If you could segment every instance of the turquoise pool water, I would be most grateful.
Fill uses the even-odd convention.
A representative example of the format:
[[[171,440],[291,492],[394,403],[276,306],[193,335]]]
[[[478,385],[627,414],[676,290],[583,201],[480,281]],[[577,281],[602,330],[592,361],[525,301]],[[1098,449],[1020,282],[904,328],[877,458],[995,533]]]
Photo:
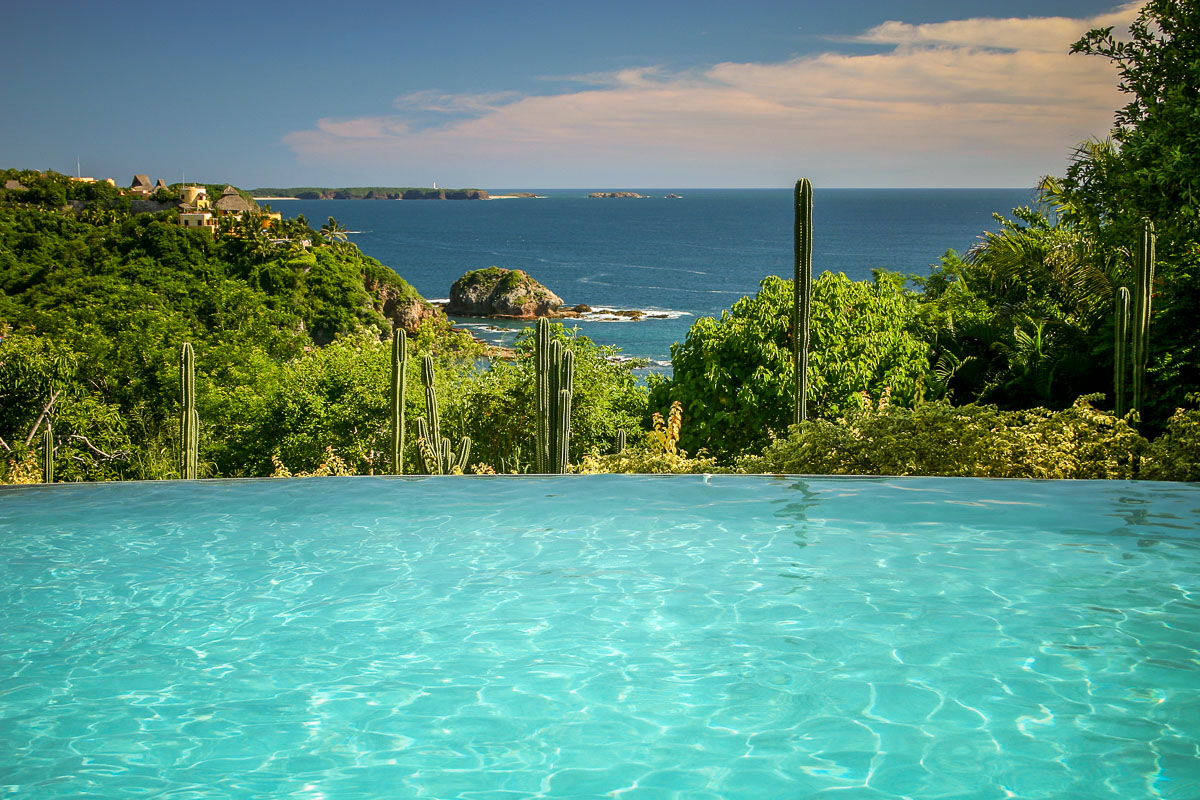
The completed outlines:
[[[0,489],[0,798],[528,798],[879,798],[1200,798],[1200,486],[1181,484],[904,479],[570,476],[553,478],[345,478],[25,487]]]

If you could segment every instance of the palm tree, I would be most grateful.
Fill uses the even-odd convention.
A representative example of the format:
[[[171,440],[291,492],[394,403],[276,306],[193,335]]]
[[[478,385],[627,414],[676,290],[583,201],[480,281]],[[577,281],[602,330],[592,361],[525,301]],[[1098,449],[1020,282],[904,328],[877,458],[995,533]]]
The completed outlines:
[[[250,255],[261,263],[266,263],[271,257],[277,253],[277,247],[265,236],[260,233],[246,238],[247,251]]]
[[[334,217],[330,216],[327,223],[321,227],[320,232],[325,238],[341,243],[348,243],[348,238],[347,231]]]
[[[1017,220],[1007,220],[997,216],[1002,225],[1001,230],[983,234],[982,241],[968,252],[967,262],[973,288],[977,294],[990,295],[991,302],[1010,306],[1012,311],[1051,316],[1081,328],[1089,328],[1108,314],[1116,286],[1120,285],[1122,254],[1097,245],[1094,239],[1076,226],[1069,214],[1059,216],[1052,224],[1043,213],[1027,208],[1014,210]]]

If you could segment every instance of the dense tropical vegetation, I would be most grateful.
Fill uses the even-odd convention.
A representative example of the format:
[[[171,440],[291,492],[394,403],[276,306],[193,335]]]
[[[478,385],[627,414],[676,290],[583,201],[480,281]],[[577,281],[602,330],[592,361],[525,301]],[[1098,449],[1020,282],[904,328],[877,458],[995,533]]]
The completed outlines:
[[[301,217],[266,228],[256,216],[223,217],[216,236],[179,227],[172,211],[134,214],[130,198],[107,184],[74,182],[54,173],[1,172],[24,188],[0,189],[0,479],[40,479],[40,454],[49,424],[59,481],[179,476],[180,345],[194,344],[200,476],[393,472],[393,420],[437,417],[440,438],[471,441],[465,471],[527,472],[545,468],[548,437],[556,436],[576,471],[763,471],[1060,477],[1200,479],[1200,412],[1189,409],[1200,386],[1195,314],[1200,296],[1200,6],[1194,0],[1150,0],[1125,42],[1106,29],[1089,32],[1073,49],[1114,61],[1130,103],[1118,111],[1111,138],[1081,144],[1063,176],[1043,179],[1037,207],[1015,209],[968,254],[947,253],[926,277],[879,273],[869,282],[826,273],[801,288],[801,247],[797,248],[797,282],[771,277],[717,318],[700,319],[672,351],[673,374],[642,386],[611,351],[557,325],[521,337],[512,360],[487,359],[483,346],[448,326],[395,272],[358,251],[334,219],[316,230]],[[408,328],[404,413],[389,404],[392,329]],[[1130,332],[1130,300],[1145,303],[1145,380]],[[796,389],[800,338],[809,338],[802,422]],[[418,469],[428,458],[410,427],[402,458]],[[547,401],[569,409],[559,434],[548,431]],[[547,384],[546,359],[552,344],[562,374]]]

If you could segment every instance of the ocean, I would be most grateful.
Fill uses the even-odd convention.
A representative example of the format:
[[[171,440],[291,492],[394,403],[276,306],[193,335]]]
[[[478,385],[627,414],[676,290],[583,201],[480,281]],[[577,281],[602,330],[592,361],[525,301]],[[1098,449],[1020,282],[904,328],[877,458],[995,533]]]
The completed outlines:
[[[671,343],[685,340],[689,326],[700,316],[716,316],[742,296],[755,293],[765,275],[792,276],[793,207],[791,189],[633,189],[649,199],[588,199],[589,190],[542,190],[543,198],[481,201],[275,200],[272,206],[289,218],[302,213],[317,228],[331,216],[354,232],[350,237],[365,253],[392,267],[428,299],[446,299],[452,283],[466,271],[492,266],[524,270],[572,305],[647,311],[649,316],[638,321],[594,319],[567,321],[596,342],[618,346],[625,355],[651,360],[650,369],[668,369]],[[999,228],[991,214],[1034,202],[1031,189],[820,189],[814,193],[814,272],[843,272],[852,279],[868,279],[875,268],[924,275],[948,249],[966,252],[984,231]],[[459,322],[486,341],[510,344],[523,324],[463,318]]]

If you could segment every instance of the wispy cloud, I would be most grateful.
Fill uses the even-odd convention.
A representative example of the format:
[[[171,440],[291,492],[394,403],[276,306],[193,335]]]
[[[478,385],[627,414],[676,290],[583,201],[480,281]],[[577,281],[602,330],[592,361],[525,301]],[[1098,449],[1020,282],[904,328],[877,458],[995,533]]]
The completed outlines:
[[[898,21],[887,21],[848,41],[903,46],[941,46],[991,48],[1025,52],[1033,51],[1060,54],[1087,29],[1101,27],[1127,28],[1142,3],[1136,0],[1113,11],[1083,20],[1061,17],[1023,18],[980,18],[914,25]]]
[[[474,185],[781,185],[801,171],[828,185],[1007,185],[1032,183],[1041,173],[1059,170],[1069,149],[1088,136],[1105,133],[1119,99],[1111,66],[1101,59],[1068,55],[1069,44],[1092,26],[1126,27],[1137,11],[1133,4],[1093,18],[974,19],[922,25],[886,21],[854,39],[889,47],[884,52],[863,55],[832,52],[775,63],[719,63],[701,71],[671,72],[655,66],[579,77],[577,91],[524,96],[514,92],[474,95],[421,92],[396,98],[396,113],[345,120],[320,120],[313,129],[290,133],[284,141],[307,163],[404,171],[418,168]]]
[[[393,102],[396,108],[445,114],[481,114],[494,111],[520,97],[520,93],[513,91],[473,94],[450,94],[429,90],[398,96]]]

